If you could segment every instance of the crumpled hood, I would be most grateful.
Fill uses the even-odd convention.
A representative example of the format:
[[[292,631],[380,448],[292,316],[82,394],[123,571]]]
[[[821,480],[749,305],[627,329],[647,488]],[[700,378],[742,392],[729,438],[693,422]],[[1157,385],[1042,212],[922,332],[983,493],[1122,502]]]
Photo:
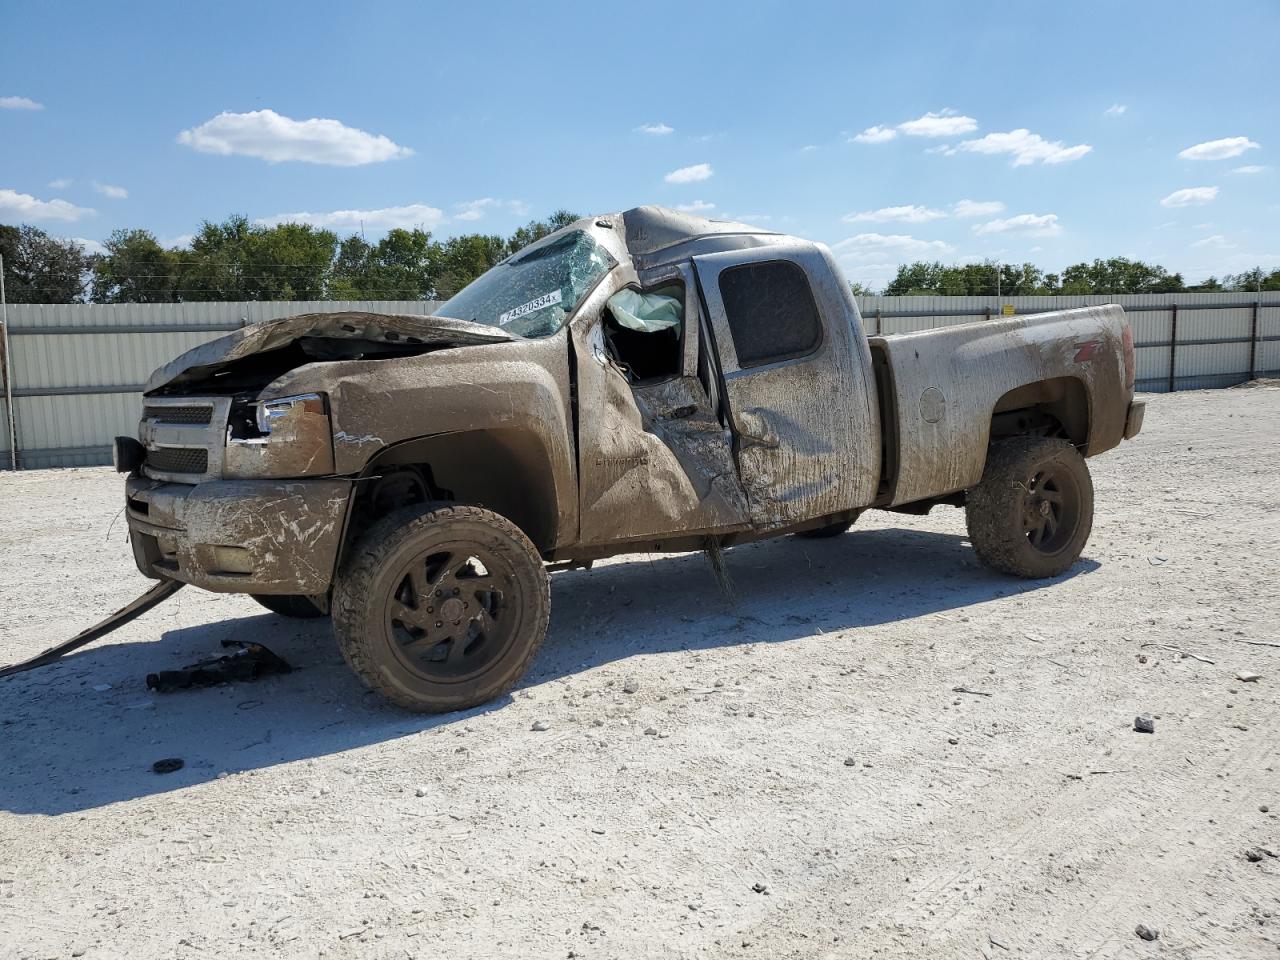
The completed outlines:
[[[276,350],[302,339],[358,340],[382,346],[393,345],[411,353],[416,345],[424,350],[512,341],[520,338],[499,328],[445,317],[346,311],[330,313],[311,313],[256,323],[189,350],[155,371],[148,380],[144,392],[150,393],[178,380],[195,380],[210,376],[235,361],[255,354]]]

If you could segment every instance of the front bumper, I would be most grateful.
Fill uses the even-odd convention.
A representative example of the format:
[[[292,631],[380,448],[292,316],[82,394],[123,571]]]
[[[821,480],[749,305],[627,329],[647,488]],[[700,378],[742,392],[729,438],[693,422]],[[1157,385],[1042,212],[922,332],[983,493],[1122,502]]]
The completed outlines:
[[[1146,402],[1134,402],[1129,405],[1123,437],[1127,440],[1136,437],[1142,429]]]
[[[144,576],[172,578],[210,591],[267,594],[316,595],[328,591],[339,548],[352,482],[345,480],[260,480],[210,481],[193,485],[148,479],[134,474],[126,483],[126,510],[134,559]]]

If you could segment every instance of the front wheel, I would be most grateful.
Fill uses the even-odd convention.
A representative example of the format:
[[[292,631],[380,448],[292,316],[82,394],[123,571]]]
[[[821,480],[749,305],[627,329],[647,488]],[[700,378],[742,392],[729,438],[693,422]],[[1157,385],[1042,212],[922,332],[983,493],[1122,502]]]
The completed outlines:
[[[355,544],[338,577],[332,607],[335,635],[344,657],[365,685],[401,707],[418,712],[447,712],[483,704],[508,691],[524,673],[545,636],[550,612],[549,578],[536,548],[514,524],[494,512],[471,506],[419,507],[400,509],[377,523]]]
[[[966,494],[966,520],[969,537],[981,562],[994,570],[1027,578],[1049,578],[1065,572],[1078,558],[1090,535],[1093,517],[1093,488],[1086,462],[1073,445],[1062,439],[1023,437],[993,443],[981,481]]]

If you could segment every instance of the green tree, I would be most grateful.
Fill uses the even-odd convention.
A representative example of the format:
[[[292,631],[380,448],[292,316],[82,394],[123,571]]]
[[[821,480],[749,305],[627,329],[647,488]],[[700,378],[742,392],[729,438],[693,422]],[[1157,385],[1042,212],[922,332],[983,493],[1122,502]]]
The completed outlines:
[[[93,282],[92,301],[98,303],[156,303],[173,301],[176,297],[179,278],[180,256],[176,251],[166,250],[149,231],[116,229],[105,242],[106,253],[93,259]]]
[[[440,252],[440,267],[436,282],[435,295],[437,299],[448,300],[473,280],[503,260],[509,253],[507,241],[500,237],[472,234],[451,238],[444,243]]]
[[[1226,289],[1223,283],[1213,276],[1211,276],[1206,280],[1196,285],[1187,285],[1185,288],[1187,292],[1214,292],[1223,291]]]
[[[233,215],[219,225],[207,220],[202,222],[187,251],[180,255],[180,278],[178,286],[178,298],[184,301],[234,301],[251,299],[248,294],[247,261],[248,238],[252,229],[247,217],[240,215]]]
[[[579,215],[564,209],[556,210],[546,221],[534,220],[516,230],[507,241],[506,246],[508,255],[514,253],[526,246],[580,219]]]
[[[366,299],[372,287],[373,254],[374,248],[361,235],[353,234],[340,241],[337,254],[331,270],[328,292],[331,299],[340,300],[357,300]]]
[[[925,295],[940,293],[944,266],[939,262],[930,263],[918,261],[913,263],[900,265],[896,275],[887,285],[884,292],[888,296]]]
[[[1006,297],[1050,292],[1045,276],[1032,264],[998,264],[993,261],[946,266],[939,262],[917,262],[900,266],[895,277],[885,289],[887,295],[995,296],[999,292]]]
[[[1239,274],[1226,276],[1223,281],[1224,287],[1228,290],[1240,292],[1249,292],[1272,291],[1280,290],[1280,269],[1274,270],[1268,274],[1259,266]]]
[[[323,299],[327,294],[326,287],[338,244],[335,233],[305,224],[285,223],[269,227],[251,224],[244,215],[233,215],[221,223],[203,222],[190,247],[179,255],[180,275],[177,292],[180,299],[188,301],[206,301]]]
[[[409,231],[394,228],[375,245],[369,244],[363,237],[352,235],[341,242],[333,268],[328,295],[333,299],[363,299],[410,300],[431,298],[436,285],[436,277],[442,254],[441,245],[432,240],[429,233],[416,229]]]
[[[1182,276],[1176,273],[1171,274],[1159,265],[1152,265],[1122,257],[1113,257],[1105,260],[1096,259],[1091,263],[1080,263],[1069,266],[1062,273],[1061,292],[1065,294],[1130,294],[1179,292],[1185,289]]]
[[[33,226],[27,225],[14,226],[0,225],[0,253],[3,257],[6,300],[12,303],[65,303],[82,302],[87,284],[88,258],[83,247],[75,241],[58,239]]]
[[[250,300],[318,300],[326,297],[326,284],[338,245],[337,236],[331,231],[316,228],[307,224],[283,223],[269,228],[252,227],[247,237],[245,285]]]

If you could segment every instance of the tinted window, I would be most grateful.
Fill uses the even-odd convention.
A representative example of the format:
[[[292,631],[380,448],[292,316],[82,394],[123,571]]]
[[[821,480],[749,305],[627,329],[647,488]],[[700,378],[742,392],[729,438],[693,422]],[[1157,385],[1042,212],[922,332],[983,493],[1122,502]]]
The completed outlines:
[[[816,305],[806,276],[798,265],[786,261],[770,261],[729,268],[720,274],[719,286],[740,369],[806,355],[817,347],[821,338],[821,325]]]

